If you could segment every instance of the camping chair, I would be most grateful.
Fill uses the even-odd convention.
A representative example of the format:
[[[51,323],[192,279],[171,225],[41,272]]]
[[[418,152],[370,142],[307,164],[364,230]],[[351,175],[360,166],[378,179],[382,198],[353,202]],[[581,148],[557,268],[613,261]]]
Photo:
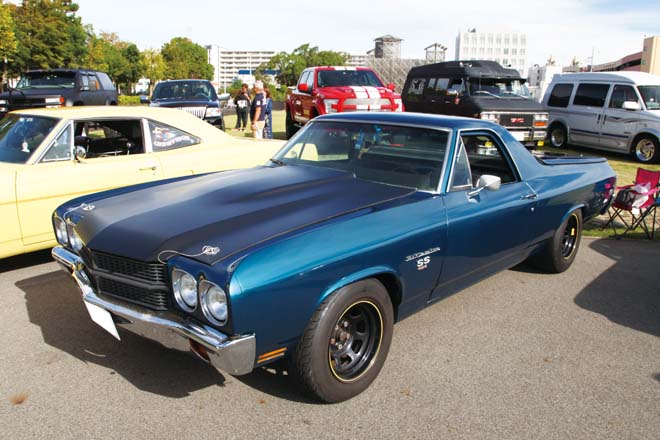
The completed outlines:
[[[620,220],[626,228],[622,235],[641,227],[648,239],[653,239],[655,230],[656,218],[656,209],[658,205],[658,192],[660,192],[660,171],[654,171],[638,168],[634,184],[617,187],[618,192],[612,205],[608,211],[609,217],[609,221],[602,227],[601,231],[610,225],[613,229],[615,236],[618,235],[615,220]],[[631,216],[628,220],[622,215],[627,212]],[[648,218],[652,220],[650,227],[647,223]]]

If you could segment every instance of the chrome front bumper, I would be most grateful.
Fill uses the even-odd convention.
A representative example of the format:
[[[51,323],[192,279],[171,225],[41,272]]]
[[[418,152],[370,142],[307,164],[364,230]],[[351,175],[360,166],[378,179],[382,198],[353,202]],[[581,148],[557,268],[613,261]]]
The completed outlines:
[[[155,341],[168,348],[186,352],[191,351],[218,369],[233,375],[249,374],[254,368],[256,355],[256,342],[254,334],[232,337],[228,336],[208,326],[196,323],[191,320],[170,312],[158,312],[134,305],[119,304],[100,298],[93,289],[88,277],[84,271],[84,263],[80,257],[61,246],[52,249],[52,255],[62,268],[74,278],[82,292],[82,298],[84,302],[103,309],[111,314],[115,325],[130,332]]]

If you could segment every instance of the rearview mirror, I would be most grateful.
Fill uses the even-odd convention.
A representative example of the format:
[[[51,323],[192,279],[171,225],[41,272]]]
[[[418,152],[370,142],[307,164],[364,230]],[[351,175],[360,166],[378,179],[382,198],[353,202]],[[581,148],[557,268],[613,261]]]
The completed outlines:
[[[298,85],[298,90],[302,92],[309,92],[309,89],[307,83],[303,83]]]
[[[468,193],[468,197],[473,197],[479,194],[482,190],[486,189],[492,191],[496,191],[500,189],[501,183],[501,178],[497,176],[489,175],[481,175],[477,182],[476,188]]]
[[[623,110],[633,111],[637,111],[641,110],[641,106],[639,102],[635,101],[625,101],[622,106]]]
[[[86,157],[87,151],[84,147],[80,146],[75,146],[74,149],[74,156],[75,160],[80,161],[84,160]]]
[[[386,88],[392,91],[396,90],[394,89],[396,88],[394,83],[389,83]]]

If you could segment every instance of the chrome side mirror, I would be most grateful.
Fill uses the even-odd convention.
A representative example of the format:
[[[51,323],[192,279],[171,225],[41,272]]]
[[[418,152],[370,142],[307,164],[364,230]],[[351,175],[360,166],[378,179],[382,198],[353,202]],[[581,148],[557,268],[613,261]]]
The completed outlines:
[[[74,149],[74,156],[75,160],[80,161],[84,160],[86,157],[87,151],[84,147],[80,146],[75,146]]]
[[[635,101],[625,101],[622,106],[622,109],[630,111],[639,111],[641,110],[641,106],[639,102]]]
[[[479,194],[482,190],[486,189],[492,191],[496,191],[500,189],[501,183],[501,178],[496,176],[490,175],[481,175],[477,182],[476,188],[468,193],[468,197],[473,197]]]

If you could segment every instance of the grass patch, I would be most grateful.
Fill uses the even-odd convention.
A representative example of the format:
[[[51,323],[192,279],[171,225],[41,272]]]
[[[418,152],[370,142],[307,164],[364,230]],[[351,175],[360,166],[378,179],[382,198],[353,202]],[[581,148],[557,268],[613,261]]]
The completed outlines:
[[[273,138],[275,139],[286,140],[285,125],[285,110],[272,111],[273,121]],[[248,128],[243,132],[231,131],[236,125],[237,118],[235,114],[225,114],[224,118],[226,130],[227,133],[237,137],[254,137],[250,128],[250,122],[248,119]]]

